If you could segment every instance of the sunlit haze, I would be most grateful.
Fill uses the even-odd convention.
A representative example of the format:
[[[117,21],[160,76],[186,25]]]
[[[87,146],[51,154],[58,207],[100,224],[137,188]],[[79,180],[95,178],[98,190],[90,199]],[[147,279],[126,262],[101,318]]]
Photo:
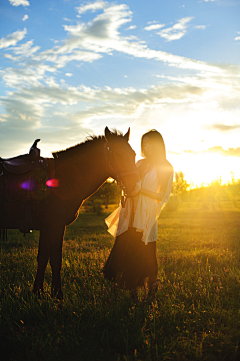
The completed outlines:
[[[240,179],[240,2],[236,0],[175,0],[161,1],[157,0],[143,1],[92,1],[60,0],[56,1],[2,0],[0,6],[1,13],[0,66],[0,157],[9,157],[27,152],[35,139],[40,138],[41,156],[51,156],[52,151],[60,150],[84,141],[88,134],[103,135],[105,126],[125,132],[131,127],[130,143],[140,159],[140,141],[142,134],[151,129],[160,131],[165,141],[168,158],[176,171],[182,170],[191,186],[206,184],[221,177],[223,183],[228,182],[234,176]]]

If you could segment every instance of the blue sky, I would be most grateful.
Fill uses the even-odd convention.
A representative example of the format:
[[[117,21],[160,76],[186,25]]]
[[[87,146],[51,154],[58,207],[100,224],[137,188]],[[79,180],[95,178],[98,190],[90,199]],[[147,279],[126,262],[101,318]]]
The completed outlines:
[[[168,158],[176,170],[182,170],[188,181],[194,184],[208,183],[221,176],[224,182],[230,179],[233,171],[236,178],[240,177],[240,2],[236,0],[184,0],[92,1],[60,0],[56,1],[2,0],[0,6],[0,78],[0,156],[8,157],[27,152],[34,139],[41,138],[40,146],[43,156],[51,156],[51,151],[60,150],[83,141],[88,134],[102,134],[106,125],[124,132],[131,126],[130,143],[139,156],[141,134],[154,128],[161,132],[165,140]]]

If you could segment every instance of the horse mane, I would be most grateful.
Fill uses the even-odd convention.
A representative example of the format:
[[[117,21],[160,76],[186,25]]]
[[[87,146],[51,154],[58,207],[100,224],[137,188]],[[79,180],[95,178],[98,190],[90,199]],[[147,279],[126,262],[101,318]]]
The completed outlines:
[[[92,149],[94,150],[97,145],[106,140],[104,135],[97,136],[93,135],[88,135],[85,140],[85,141],[74,146],[68,148],[64,150],[61,150],[56,152],[52,152],[54,159],[64,159],[69,157],[73,157],[76,155],[80,155],[85,153],[89,150],[91,145],[95,146]],[[123,138],[123,133],[115,129],[110,133],[114,136],[119,138]]]

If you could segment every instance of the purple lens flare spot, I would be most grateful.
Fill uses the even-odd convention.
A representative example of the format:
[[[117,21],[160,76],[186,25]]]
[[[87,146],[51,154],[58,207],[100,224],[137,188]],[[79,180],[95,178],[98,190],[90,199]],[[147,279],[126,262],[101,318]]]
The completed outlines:
[[[35,180],[28,180],[22,183],[21,184],[21,188],[24,190],[28,191],[32,191],[36,189],[36,185],[34,181]]]

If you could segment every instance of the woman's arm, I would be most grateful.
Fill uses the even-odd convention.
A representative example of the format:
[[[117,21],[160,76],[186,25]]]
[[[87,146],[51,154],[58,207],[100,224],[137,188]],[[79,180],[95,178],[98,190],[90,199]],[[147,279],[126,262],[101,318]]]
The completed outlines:
[[[148,198],[154,199],[158,201],[161,201],[163,196],[163,192],[158,192],[160,193],[153,192],[143,188],[142,187],[139,193],[143,194],[144,195],[150,197]]]

